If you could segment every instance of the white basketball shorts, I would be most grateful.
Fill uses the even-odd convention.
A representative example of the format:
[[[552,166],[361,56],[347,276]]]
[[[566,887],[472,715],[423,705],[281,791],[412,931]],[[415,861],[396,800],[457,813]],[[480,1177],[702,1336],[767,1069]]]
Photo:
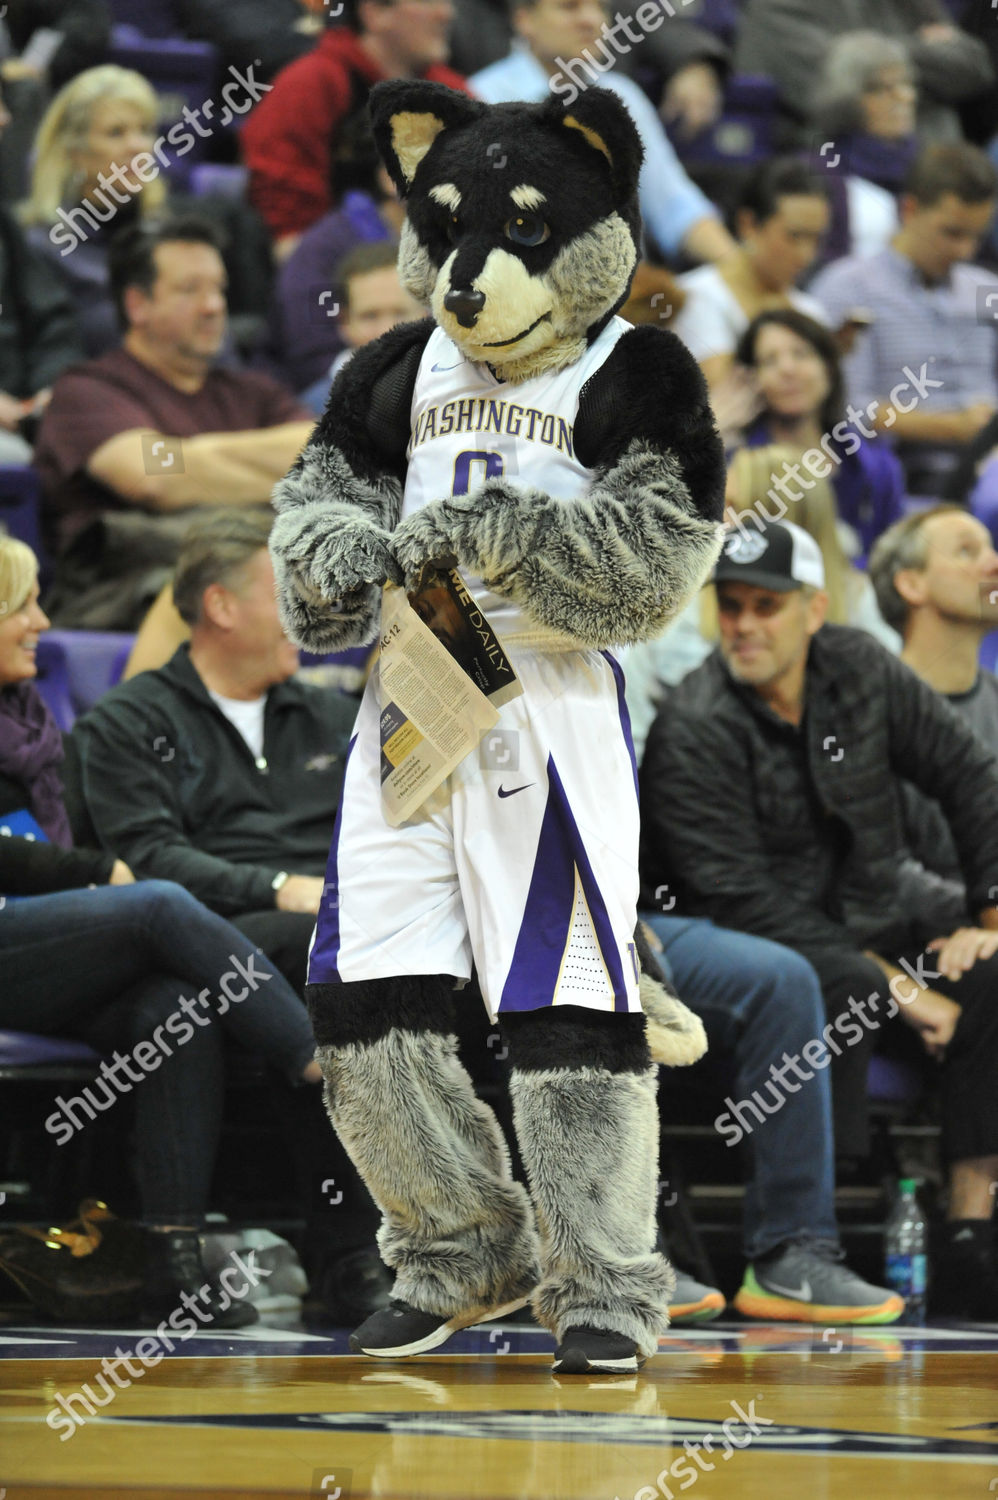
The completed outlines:
[[[326,888],[311,946],[308,979],[313,985],[421,974],[470,979],[473,964],[492,1020],[498,1013],[572,1003],[603,1010],[639,1011],[637,961],[633,944],[638,894],[638,804],[636,771],[621,668],[609,654],[593,650],[560,654],[509,653],[525,692],[500,709],[500,720],[409,821],[393,829],[383,817],[380,794],[379,702],[376,669],[365,690],[348,759],[327,871]]]

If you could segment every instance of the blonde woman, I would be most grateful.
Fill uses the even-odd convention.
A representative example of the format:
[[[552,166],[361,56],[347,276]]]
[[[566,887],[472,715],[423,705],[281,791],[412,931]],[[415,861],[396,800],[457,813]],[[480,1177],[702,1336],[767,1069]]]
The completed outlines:
[[[252,313],[256,325],[269,295],[272,272],[269,249],[263,227],[249,206],[214,195],[193,199],[169,192],[170,145],[174,156],[182,155],[175,126],[164,135],[159,127],[161,103],[152,87],[141,74],[110,63],[81,72],[60,90],[45,113],[36,135],[29,196],[19,210],[31,246],[59,269],[73,295],[86,354],[94,358],[119,344],[120,332],[109,285],[108,244],[115,234],[128,225],[191,211],[191,206],[221,229],[228,242],[224,254],[229,280],[228,306],[233,317]]]
[[[118,343],[117,322],[108,284],[107,246],[112,233],[140,217],[151,217],[164,209],[168,190],[161,174],[144,184],[132,168],[135,157],[152,152],[160,107],[154,90],[139,73],[110,64],[86,70],[61,88],[44,115],[36,137],[29,196],[19,212],[31,246],[59,269],[73,295],[86,352],[93,357]]]
[[[899,635],[882,620],[869,578],[851,563],[846,550],[853,533],[839,521],[830,480],[813,480],[797,501],[783,498],[773,484],[786,473],[786,465],[800,464],[801,449],[788,445],[774,444],[738,450],[728,467],[726,523],[750,535],[768,521],[786,520],[798,524],[815,538],[823,555],[828,602],[827,621],[866,630],[896,655],[902,649]],[[623,658],[627,699],[635,747],[639,760],[664,687],[673,686],[708,656],[720,637],[715,589],[708,583],[658,639],[630,649]]]

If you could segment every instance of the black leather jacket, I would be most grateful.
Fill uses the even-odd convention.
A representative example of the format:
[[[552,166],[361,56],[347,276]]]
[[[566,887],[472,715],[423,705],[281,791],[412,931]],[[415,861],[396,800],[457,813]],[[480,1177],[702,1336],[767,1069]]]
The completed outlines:
[[[649,907],[709,916],[722,925],[767,937],[796,948],[870,947],[880,951],[912,940],[912,914],[904,908],[898,877],[906,849],[900,783],[904,777],[939,802],[949,825],[965,879],[970,913],[995,905],[998,888],[998,763],[951,706],[870,636],[849,627],[825,625],[812,640],[807,665],[805,714],[798,728],[777,717],[754,690],[733,680],[718,650],[672,691],[652,726],[642,767],[643,887]]]

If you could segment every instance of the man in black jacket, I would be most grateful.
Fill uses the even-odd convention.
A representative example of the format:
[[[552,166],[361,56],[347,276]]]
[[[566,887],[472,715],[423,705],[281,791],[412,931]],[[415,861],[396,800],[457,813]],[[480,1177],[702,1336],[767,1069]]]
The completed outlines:
[[[324,872],[357,703],[341,694],[295,681],[299,653],[286,639],[277,614],[267,542],[271,516],[232,512],[195,524],[185,540],[173,586],[175,603],[192,634],[162,669],[141,673],[109,692],[74,728],[83,798],[101,843],[125,857],[138,878],[174,879],[215,911],[230,918],[271,956],[299,992],[303,992],[308,945],[324,889]]]
[[[837,1151],[846,1157],[866,1150],[866,1064],[875,1041],[899,1012],[941,1064],[943,1150],[949,1169],[948,1224],[935,1278],[935,1311],[973,1317],[998,1317],[998,1270],[991,1226],[998,1151],[998,764],[947,704],[863,632],[823,624],[827,603],[820,552],[808,534],[786,522],[732,534],[716,570],[721,648],[679,685],[653,726],[642,769],[647,884],[668,882],[679,909],[786,944],[806,957],[819,975],[829,1021],[805,1057],[811,1069],[832,1068]],[[970,907],[967,924],[954,934],[922,927],[900,901],[898,876],[904,856],[900,778],[930,793],[943,808],[960,858]],[[806,1085],[808,1068],[795,1069],[796,1088]]]
[[[113,689],[73,729],[85,807],[102,845],[121,854],[138,879],[172,879],[243,931],[303,996],[309,941],[324,892],[324,872],[357,704],[340,693],[293,680],[299,653],[286,639],[278,617],[267,541],[272,517],[233,511],[194,524],[182,548],[174,581],[174,602],[193,633],[161,669],[142,673]],[[343,1318],[381,1305],[384,1277],[372,1245],[378,1217],[354,1170],[306,1090],[290,1103],[296,1114],[310,1110],[316,1118],[297,1118],[301,1191],[310,1199],[310,1234],[305,1261],[324,1264],[320,1299]],[[330,1236],[343,1254],[334,1262],[325,1258]]]

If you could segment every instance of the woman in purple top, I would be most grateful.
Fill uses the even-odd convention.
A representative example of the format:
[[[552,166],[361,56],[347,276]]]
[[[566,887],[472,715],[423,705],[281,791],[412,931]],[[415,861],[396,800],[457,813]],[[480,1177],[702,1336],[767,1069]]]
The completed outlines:
[[[828,181],[833,216],[819,256],[821,266],[846,255],[872,255],[887,245],[899,226],[898,200],[919,147],[916,126],[918,76],[906,44],[870,29],[840,34],[828,51],[812,103],[811,118],[821,164]]]
[[[845,416],[844,393],[838,349],[832,332],[796,309],[776,309],[759,314],[744,332],[736,351],[736,362],[750,371],[762,410],[742,430],[742,443],[751,446],[775,443],[790,444],[809,456],[816,477],[828,477],[834,488],[839,518],[856,534],[860,562],[865,557],[877,536],[904,513],[904,480],[901,465],[887,438],[867,439]],[[809,468],[800,466],[801,478],[787,481],[787,498],[808,486]]]

